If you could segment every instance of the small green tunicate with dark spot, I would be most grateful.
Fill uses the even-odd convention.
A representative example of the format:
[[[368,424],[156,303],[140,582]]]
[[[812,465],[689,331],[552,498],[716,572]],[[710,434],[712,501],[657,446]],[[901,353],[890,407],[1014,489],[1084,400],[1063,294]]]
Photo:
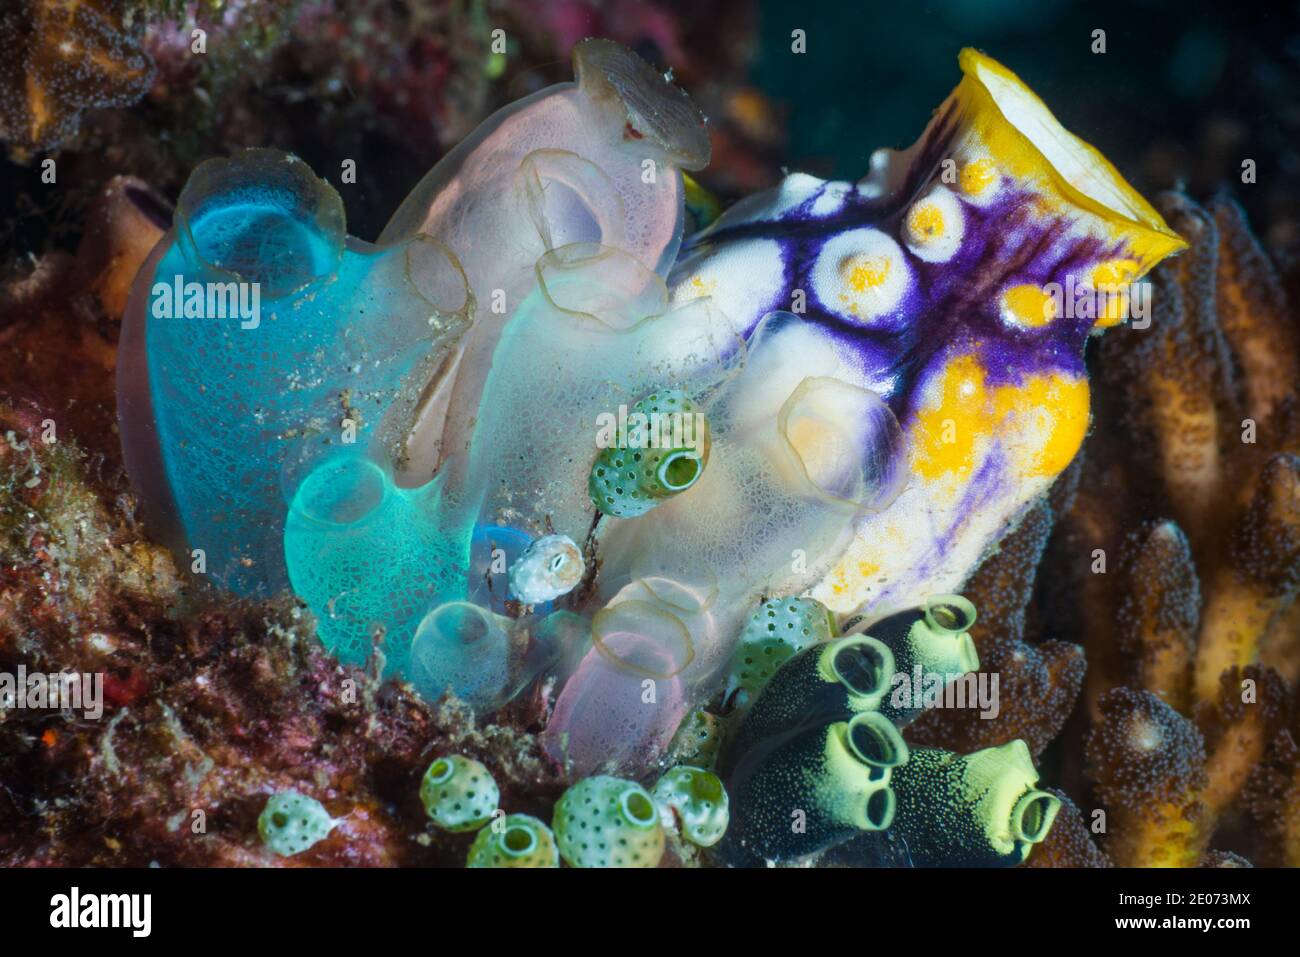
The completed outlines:
[[[437,758],[428,768],[421,783],[420,796],[429,817],[439,827],[452,832],[463,832],[477,829],[489,821],[498,807],[500,796],[498,786],[487,768],[477,761],[458,754]]]
[[[710,447],[710,433],[707,420],[693,401],[679,390],[663,389],[636,402],[628,412],[627,442],[600,450],[589,474],[588,490],[591,501],[602,513],[620,518],[630,518],[644,514],[668,499],[685,491],[696,483],[707,464]]]
[[[604,775],[582,779],[567,790],[556,804],[552,825],[560,854],[570,866],[589,868],[652,868],[657,866],[663,854],[665,838],[656,802],[647,790],[634,782]]]
[[[513,814],[494,821],[479,831],[468,854],[467,866],[472,868],[559,868],[559,854],[551,829],[535,817],[523,814]]]
[[[258,820],[258,830],[264,845],[274,853],[283,856],[292,856],[307,850],[328,836],[334,825],[334,820],[319,801],[293,790],[272,794]]]

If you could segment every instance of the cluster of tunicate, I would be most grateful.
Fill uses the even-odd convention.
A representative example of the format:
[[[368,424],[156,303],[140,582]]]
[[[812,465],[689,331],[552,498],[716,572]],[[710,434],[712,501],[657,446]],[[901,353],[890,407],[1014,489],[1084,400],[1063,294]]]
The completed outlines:
[[[783,857],[887,825],[895,809],[890,770],[906,753],[896,730],[918,706],[884,696],[894,671],[969,671],[973,649],[948,636],[944,616],[968,614],[957,600],[837,641],[844,674],[822,659],[839,619],[879,614],[955,588],[1071,460],[1088,427],[1089,391],[1081,352],[1091,332],[1122,320],[1133,282],[1182,242],[1094,150],[1069,135],[1010,71],[970,50],[960,56],[965,78],[911,151],[880,155],[860,183],[827,183],[801,174],[735,206],[702,231],[685,237],[685,171],[708,163],[708,133],[689,97],[627,49],[591,39],[574,48],[575,78],[496,112],[420,181],[373,246],[346,236],[341,198],[294,157],[259,149],[199,166],[181,196],[174,225],[141,270],[124,324],[119,362],[119,406],[127,463],[149,517],[190,570],[237,594],[265,595],[290,586],[315,615],[321,640],[348,663],[377,659],[431,700],[452,692],[481,712],[499,709],[545,674],[556,697],[541,744],[570,777],[633,779],[660,766],[685,720],[722,692],[746,713],[729,748],[745,838],[767,831],[759,799],[812,761],[801,780],[833,783],[796,796],[817,826],[759,851]],[[1060,284],[1111,294],[1100,313],[1053,295]]]
[[[1016,864],[1046,835],[1060,803],[1056,797],[1033,787],[1038,775],[1022,740],[964,757],[930,749],[909,749],[899,731],[923,710],[913,685],[936,675],[946,681],[961,680],[979,667],[968,630],[975,622],[975,608],[961,596],[945,595],[872,623],[859,623],[850,634],[814,642],[791,656],[759,690],[752,704],[734,718],[735,728],[725,741],[719,768],[732,799],[732,824],[719,848],[719,858],[735,866],[802,862],[830,856],[833,863],[873,866],[909,861],[916,866]]]
[[[473,868],[543,868],[560,866],[554,835],[544,823],[527,814],[507,814],[499,809],[500,790],[491,772],[479,761],[457,754],[437,757],[427,769],[421,781],[419,795],[429,818],[436,827],[455,835],[478,831],[466,857],[466,866]]]

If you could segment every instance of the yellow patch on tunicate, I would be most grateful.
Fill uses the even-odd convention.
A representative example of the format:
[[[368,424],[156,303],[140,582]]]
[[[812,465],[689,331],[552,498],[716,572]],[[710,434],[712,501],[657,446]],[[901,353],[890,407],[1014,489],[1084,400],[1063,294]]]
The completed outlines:
[[[897,309],[911,287],[911,271],[907,256],[894,238],[879,230],[863,228],[841,232],[828,239],[818,254],[811,271],[812,292],[823,302],[845,317],[868,324],[887,316]]]
[[[995,180],[998,175],[993,161],[988,158],[981,158],[964,165],[959,174],[959,187],[964,194],[973,197],[977,197],[983,194]]]
[[[1000,312],[1003,319],[1007,323],[1029,328],[1035,328],[1045,326],[1057,318],[1058,310],[1056,299],[1044,289],[1034,284],[1018,284],[1008,288],[1002,293],[1000,303]]]
[[[853,557],[846,554],[828,575],[826,580],[832,592],[838,596],[847,593],[851,586],[857,586],[873,576],[878,575],[882,567],[879,562]]]
[[[942,237],[945,233],[945,223],[942,210],[936,202],[921,201],[912,206],[906,215],[905,228],[910,242],[920,244]]]
[[[1030,477],[1053,477],[1063,471],[1073,459],[1085,437],[1089,422],[1090,391],[1086,377],[1074,377],[1056,373],[1028,376],[1022,384],[1003,386],[994,390],[993,401],[997,408],[996,417],[1000,424],[1013,416],[1017,419],[1028,418],[1022,440],[1011,445],[1014,466],[1020,475]]]
[[[1086,434],[1089,418],[1089,392],[1087,380],[1053,372],[1029,376],[1020,384],[988,388],[984,369],[976,355],[965,355],[949,360],[933,400],[919,411],[910,434],[912,472],[920,478],[933,481],[945,479],[963,481],[972,477],[980,445],[986,440],[1006,435],[1014,473],[1024,477],[1049,477],[1057,475],[1071,462]]]
[[[967,478],[973,464],[976,442],[980,437],[988,435],[994,423],[986,389],[984,368],[975,355],[964,355],[949,361],[939,384],[937,399],[919,412],[913,426],[910,445],[912,470],[920,477],[933,480],[949,477]]]
[[[717,282],[715,279],[706,279],[697,275],[690,280],[693,291],[697,292],[701,296],[711,296],[716,292]]]
[[[1089,274],[1088,282],[1098,294],[1098,306],[1095,327],[1108,328],[1121,322],[1127,314],[1128,302],[1127,286],[1135,280],[1139,272],[1139,264],[1131,259],[1116,259],[1103,262],[1094,267]]]
[[[841,274],[846,285],[856,293],[862,293],[881,287],[887,281],[892,265],[891,259],[884,256],[859,256],[847,256],[840,264]],[[842,297],[845,302],[849,301],[849,297]]]

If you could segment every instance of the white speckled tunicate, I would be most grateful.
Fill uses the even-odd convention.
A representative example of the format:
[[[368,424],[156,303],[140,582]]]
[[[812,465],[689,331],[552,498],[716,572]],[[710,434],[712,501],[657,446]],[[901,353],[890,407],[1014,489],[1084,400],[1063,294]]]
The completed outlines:
[[[512,566],[510,572],[511,595],[526,604],[538,604],[551,601],[569,592],[581,581],[585,568],[581,552],[572,539],[564,535],[549,535],[538,539],[529,545]]]

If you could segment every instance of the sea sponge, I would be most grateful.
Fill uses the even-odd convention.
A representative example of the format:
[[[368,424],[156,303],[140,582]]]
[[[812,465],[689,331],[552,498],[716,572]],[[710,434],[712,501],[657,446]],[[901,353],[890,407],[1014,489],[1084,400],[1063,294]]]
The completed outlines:
[[[139,43],[140,23],[130,24],[125,0],[19,0],[0,16],[0,135],[20,157],[57,146],[77,131],[82,111],[90,107],[130,105],[147,92],[154,78],[154,64]]]

